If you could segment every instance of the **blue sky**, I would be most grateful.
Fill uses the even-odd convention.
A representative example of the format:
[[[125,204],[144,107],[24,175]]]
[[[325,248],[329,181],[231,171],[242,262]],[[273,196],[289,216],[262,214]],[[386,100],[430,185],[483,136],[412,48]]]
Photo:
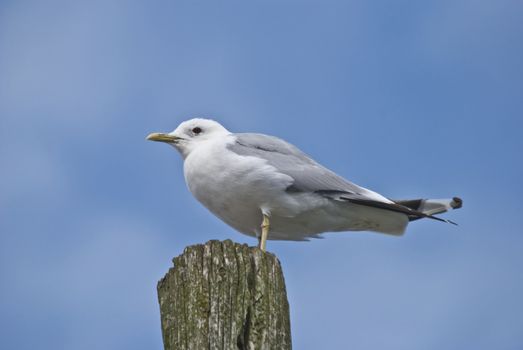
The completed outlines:
[[[0,349],[162,349],[155,285],[185,246],[219,238],[255,244],[213,217],[190,195],[184,183],[181,158],[169,147],[144,141],[151,131],[170,131],[187,118],[198,116],[215,118],[231,130],[261,132],[285,138],[328,167],[359,184],[393,198],[462,196],[465,207],[445,216],[460,223],[459,227],[431,221],[415,221],[402,239],[369,233],[336,233],[308,243],[268,242],[283,264],[291,308],[293,340],[296,349],[521,349],[523,345],[523,272],[522,191],[523,29],[521,1],[270,1],[250,2],[156,1],[0,1]]]

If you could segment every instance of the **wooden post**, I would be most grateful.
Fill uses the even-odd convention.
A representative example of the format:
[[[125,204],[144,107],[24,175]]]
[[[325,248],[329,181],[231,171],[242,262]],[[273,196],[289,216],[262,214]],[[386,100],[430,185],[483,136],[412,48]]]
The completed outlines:
[[[164,350],[185,349],[233,350],[256,349],[291,349],[291,342],[289,308],[283,274],[278,260],[273,254],[264,252],[257,248],[238,244],[228,240],[222,242],[213,240],[205,244],[187,247],[181,255],[173,259],[174,266],[158,284],[158,293],[160,308]]]

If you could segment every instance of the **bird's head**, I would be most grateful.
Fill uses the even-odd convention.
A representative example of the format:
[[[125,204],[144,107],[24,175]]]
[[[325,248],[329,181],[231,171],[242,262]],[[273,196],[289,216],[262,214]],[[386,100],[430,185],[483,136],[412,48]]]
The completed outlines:
[[[215,120],[195,118],[183,122],[173,131],[169,133],[152,133],[148,135],[146,139],[148,140],[168,143],[177,149],[181,153],[184,158],[188,156],[190,152],[202,144],[218,137],[222,137],[231,133]]]

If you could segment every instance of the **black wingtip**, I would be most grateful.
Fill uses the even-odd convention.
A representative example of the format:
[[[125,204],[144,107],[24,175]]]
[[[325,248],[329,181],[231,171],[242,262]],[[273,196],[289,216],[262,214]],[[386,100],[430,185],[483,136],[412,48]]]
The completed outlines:
[[[459,226],[457,223],[450,220],[446,220],[447,223],[457,226]]]
[[[451,224],[457,226],[458,226],[458,224],[450,220],[441,218],[433,215],[427,215],[424,217],[439,221]]]

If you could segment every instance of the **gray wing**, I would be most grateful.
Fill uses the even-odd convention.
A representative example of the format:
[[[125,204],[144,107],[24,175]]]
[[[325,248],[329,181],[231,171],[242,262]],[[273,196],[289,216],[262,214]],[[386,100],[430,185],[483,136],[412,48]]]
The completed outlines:
[[[258,157],[265,160],[281,172],[293,178],[295,182],[287,191],[306,192],[317,192],[321,193],[338,192],[364,196],[368,195],[369,199],[375,196],[369,195],[375,193],[350,182],[326,168],[322,166],[296,147],[289,143],[276,137],[261,134],[247,133],[233,134],[236,138],[236,142],[228,146],[228,149],[240,155]]]
[[[262,134],[248,133],[233,134],[236,138],[235,142],[228,145],[228,149],[239,155],[259,157],[265,160],[279,171],[293,178],[294,182],[286,191],[293,192],[312,192],[325,197],[341,201],[345,201],[361,205],[403,213],[411,220],[424,217],[446,222],[451,222],[416,210],[394,202],[374,192],[352,183],[319,164],[295,146],[279,138]]]

